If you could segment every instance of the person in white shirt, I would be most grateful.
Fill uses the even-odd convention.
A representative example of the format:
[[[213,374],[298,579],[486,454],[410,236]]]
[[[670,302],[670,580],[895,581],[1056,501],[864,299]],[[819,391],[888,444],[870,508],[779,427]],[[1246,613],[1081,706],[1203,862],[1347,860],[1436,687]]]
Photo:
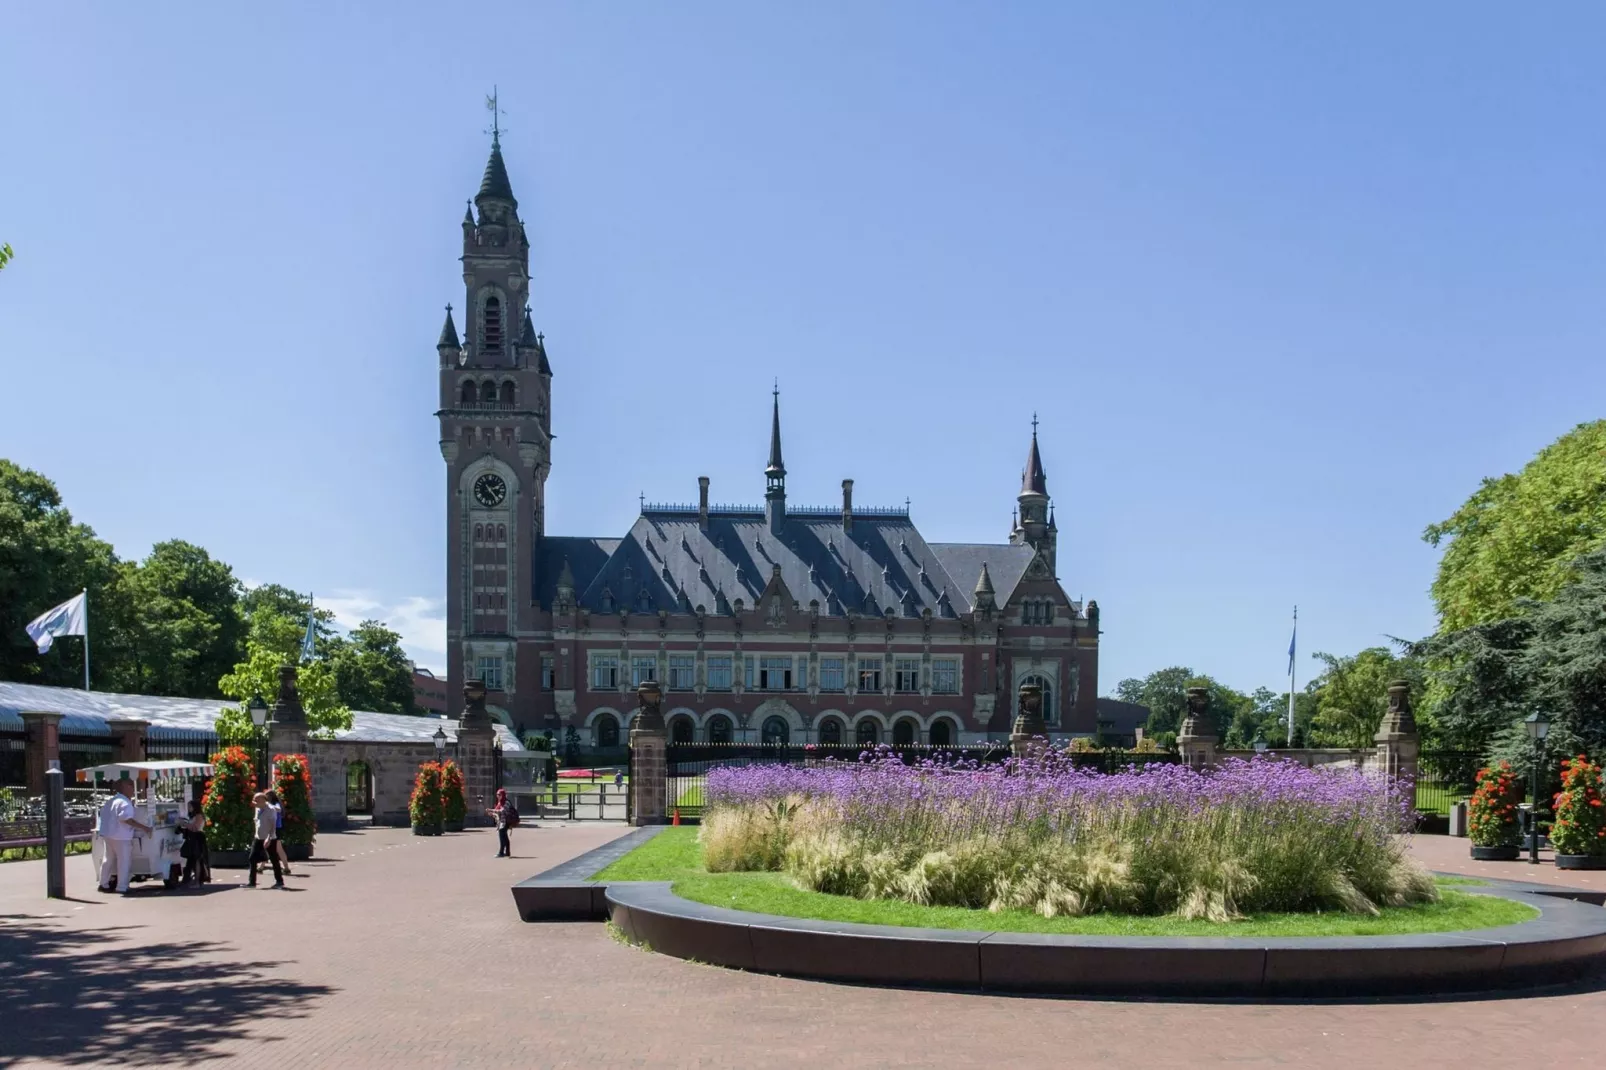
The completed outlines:
[[[100,832],[104,847],[99,887],[102,892],[116,891],[125,895],[130,894],[131,886],[130,876],[132,852],[132,841],[136,831],[149,835],[153,831],[150,826],[138,821],[132,801],[134,786],[130,780],[122,779],[117,782],[114,793],[100,809]],[[110,884],[115,876],[115,885]]]
[[[274,888],[283,888],[284,884],[280,861],[277,852],[277,838],[278,808],[269,803],[267,792],[258,792],[253,796],[254,814],[254,838],[248,863],[249,869],[248,883],[250,887],[257,887],[258,866],[260,862],[270,862],[274,872]]]

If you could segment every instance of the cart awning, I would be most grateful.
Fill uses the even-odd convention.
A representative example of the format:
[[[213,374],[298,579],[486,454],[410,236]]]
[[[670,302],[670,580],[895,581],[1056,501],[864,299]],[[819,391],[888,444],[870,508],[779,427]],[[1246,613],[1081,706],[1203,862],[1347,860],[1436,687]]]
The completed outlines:
[[[150,761],[114,763],[82,768],[77,771],[77,781],[83,783],[113,783],[124,778],[137,782],[156,780],[205,778],[213,775],[214,769],[213,764],[176,760]]]

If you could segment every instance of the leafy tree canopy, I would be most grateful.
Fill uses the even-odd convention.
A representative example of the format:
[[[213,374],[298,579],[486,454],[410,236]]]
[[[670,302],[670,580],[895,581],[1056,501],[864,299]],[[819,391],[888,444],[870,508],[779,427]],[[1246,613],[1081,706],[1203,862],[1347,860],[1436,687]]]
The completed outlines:
[[[1326,667],[1315,683],[1316,710],[1310,738],[1314,745],[1359,748],[1370,747],[1387,706],[1387,687],[1394,680],[1405,679],[1411,683],[1413,694],[1421,695],[1425,674],[1419,661],[1409,655],[1398,656],[1386,647],[1372,647],[1347,657],[1318,652],[1312,656]]]
[[[1442,634],[1515,616],[1521,599],[1541,601],[1553,598],[1567,580],[1567,566],[1579,555],[1606,545],[1606,420],[1580,425],[1544,449],[1517,474],[1487,480],[1451,517],[1426,529],[1423,538],[1434,547],[1447,544],[1432,587]]]
[[[8,243],[4,244],[0,244],[0,268],[4,268],[14,255],[12,248]]]
[[[271,706],[279,690],[279,666],[299,663],[306,618],[259,611],[252,618],[244,658],[218,682],[223,695],[240,701],[240,706],[224,710],[217,722],[217,733],[226,743],[250,740],[255,730],[245,706],[257,695]],[[351,727],[351,712],[339,697],[334,669],[326,659],[300,665],[297,687],[310,730],[325,735]]]
[[[228,565],[211,557],[204,549],[178,539],[157,544],[142,563],[125,562],[120,565],[122,647],[112,672],[112,689],[143,694],[201,697],[218,696],[218,681],[238,660],[246,628],[240,609],[241,586]]]
[[[400,635],[377,620],[365,620],[346,637],[332,637],[323,646],[323,653],[334,672],[340,700],[350,708],[368,711],[410,714],[416,713],[412,683],[412,664],[400,645]]]
[[[1145,731],[1146,736],[1177,732],[1183,719],[1187,716],[1186,688],[1196,686],[1206,687],[1209,693],[1207,716],[1218,739],[1224,738],[1237,717],[1250,702],[1247,696],[1206,676],[1201,676],[1188,667],[1175,666],[1155,671],[1142,679],[1131,678],[1118,682],[1115,695],[1121,700],[1148,706],[1150,714]]]

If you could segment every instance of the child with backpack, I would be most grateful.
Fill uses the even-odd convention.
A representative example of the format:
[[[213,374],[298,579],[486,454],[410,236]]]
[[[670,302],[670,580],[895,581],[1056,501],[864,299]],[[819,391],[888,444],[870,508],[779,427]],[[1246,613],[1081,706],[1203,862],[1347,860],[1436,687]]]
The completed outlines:
[[[519,814],[515,805],[509,798],[505,788],[498,788],[496,794],[496,806],[486,812],[495,819],[499,838],[499,849],[497,857],[511,857],[510,830],[519,825]]]

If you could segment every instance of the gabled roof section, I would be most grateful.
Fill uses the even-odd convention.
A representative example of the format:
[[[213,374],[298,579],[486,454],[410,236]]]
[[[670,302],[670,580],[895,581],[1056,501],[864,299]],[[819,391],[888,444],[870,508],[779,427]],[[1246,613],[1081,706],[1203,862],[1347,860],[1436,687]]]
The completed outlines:
[[[897,615],[918,616],[928,608],[936,618],[969,611],[969,582],[957,582],[906,515],[869,516],[856,514],[852,533],[841,530],[840,517],[823,510],[789,514],[778,535],[771,532],[761,511],[712,514],[704,532],[694,512],[647,509],[608,560],[586,584],[580,605],[601,612],[604,588],[611,594],[613,609],[647,613],[686,605],[719,614],[738,600],[751,609],[777,579],[801,610],[818,600],[821,614]],[[1023,550],[1024,558],[1010,573],[1017,578],[1032,553],[1031,548],[991,547],[1007,558]],[[946,589],[949,604],[941,604]]]
[[[961,614],[971,610],[971,595],[985,563],[995,589],[997,605],[1002,606],[1008,602],[1036,551],[1029,545],[999,544],[937,543],[929,546],[948,575],[955,581],[950,587],[950,597]]]

